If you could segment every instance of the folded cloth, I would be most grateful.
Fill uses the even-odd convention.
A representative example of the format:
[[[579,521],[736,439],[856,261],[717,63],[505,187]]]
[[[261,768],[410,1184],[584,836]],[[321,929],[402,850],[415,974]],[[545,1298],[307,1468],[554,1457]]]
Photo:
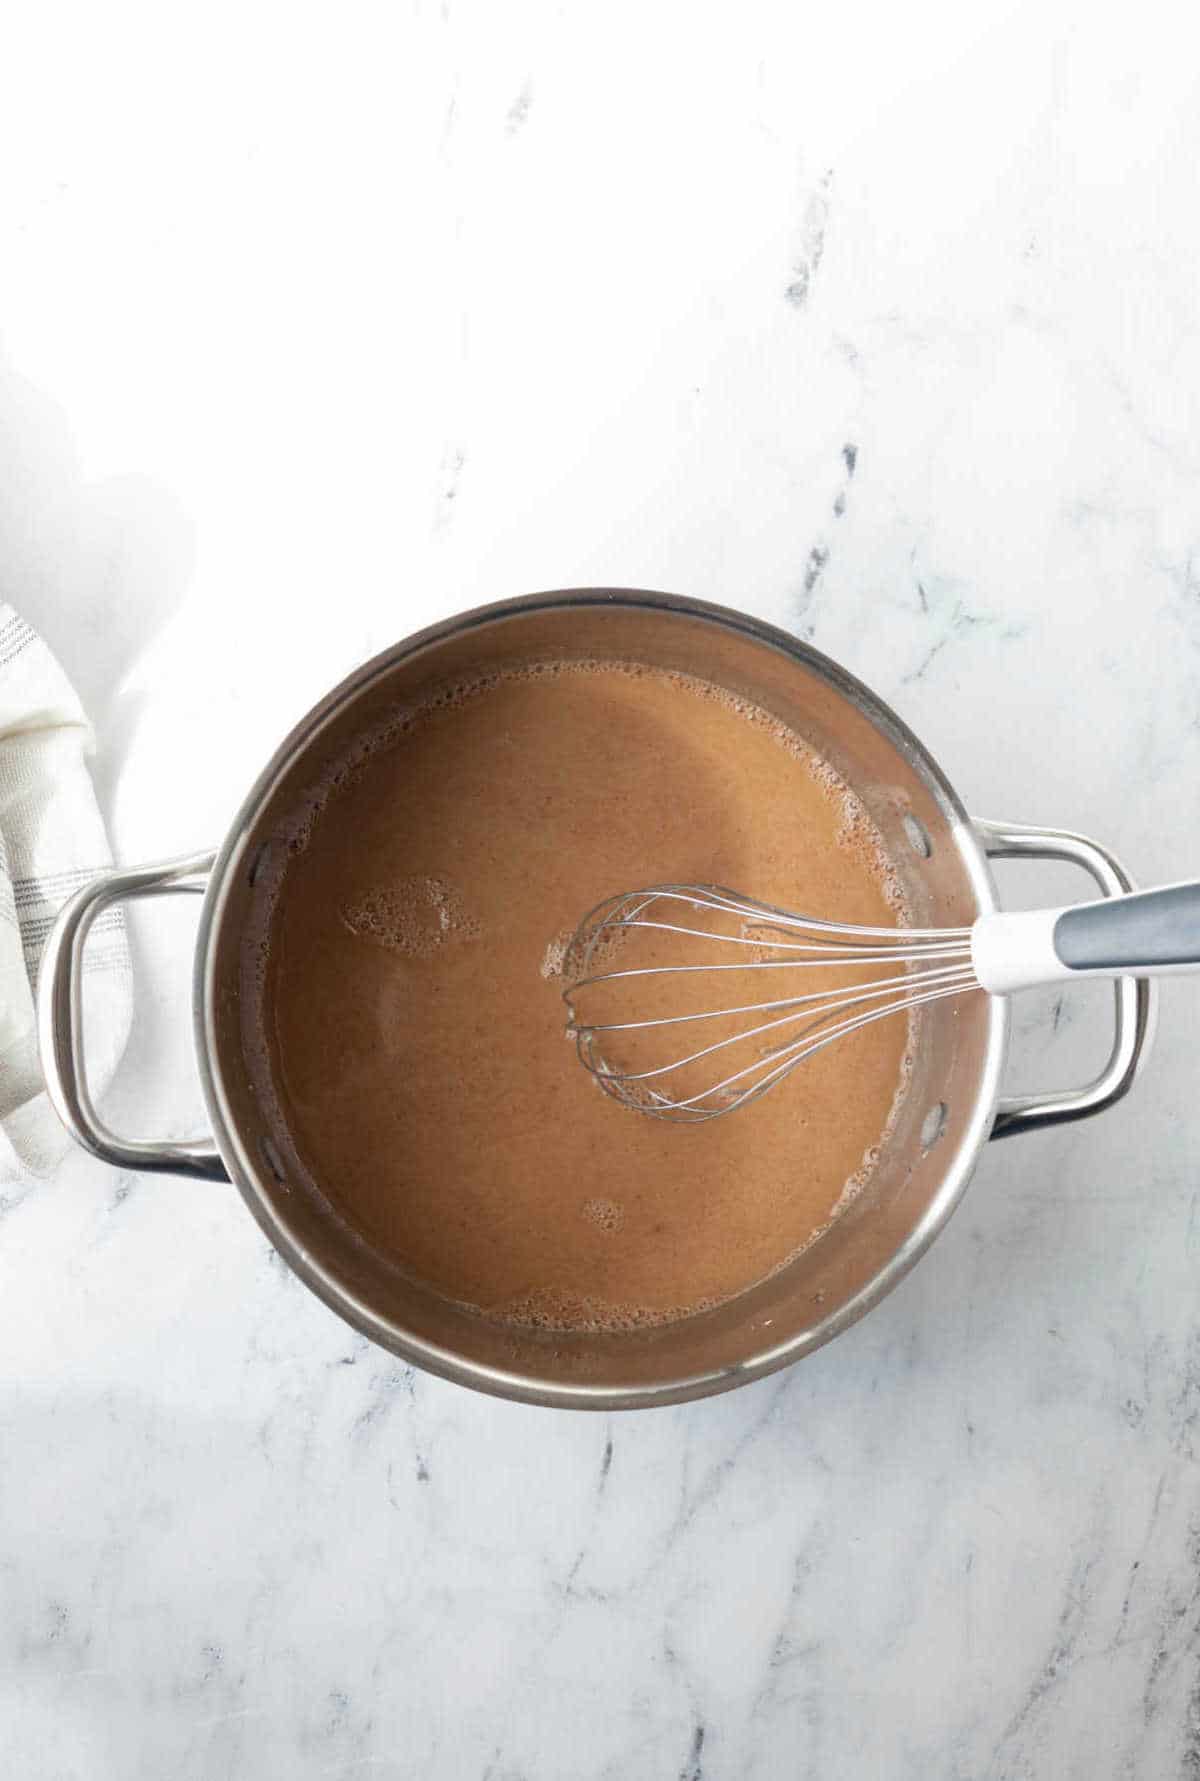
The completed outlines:
[[[58,909],[71,895],[111,862],[111,853],[85,762],[93,747],[92,732],[74,690],[44,642],[12,608],[0,602],[0,1197],[32,1176],[49,1173],[71,1143],[44,1093],[37,1052],[33,993],[41,951]],[[84,961],[88,1080],[94,1094],[101,1092],[113,1074],[128,1037],[131,1013],[130,961],[121,910],[104,911],[93,927]]]

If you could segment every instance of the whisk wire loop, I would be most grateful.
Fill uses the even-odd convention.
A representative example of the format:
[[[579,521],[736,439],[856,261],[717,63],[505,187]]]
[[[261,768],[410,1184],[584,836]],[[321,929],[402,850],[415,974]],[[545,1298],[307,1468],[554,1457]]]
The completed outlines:
[[[796,914],[716,886],[665,884],[608,898],[587,916],[565,952],[563,993],[580,1060],[610,1096],[651,1116],[689,1124],[721,1116],[760,1097],[808,1057],[876,1020],[977,988],[969,928],[918,930],[835,923]],[[833,971],[853,973],[884,966],[893,973],[712,1007],[669,1006],[667,1013],[647,1014],[639,1002],[652,983],[683,992],[692,978],[719,973]],[[688,1051],[674,1031],[707,1022],[743,1023]],[[625,1034],[651,1041],[651,1057],[625,1055],[620,1041]],[[615,965],[633,942],[650,949],[651,963]],[[699,923],[680,919],[681,911],[698,912]],[[663,963],[663,946],[674,949]],[[781,992],[787,978],[772,983]]]

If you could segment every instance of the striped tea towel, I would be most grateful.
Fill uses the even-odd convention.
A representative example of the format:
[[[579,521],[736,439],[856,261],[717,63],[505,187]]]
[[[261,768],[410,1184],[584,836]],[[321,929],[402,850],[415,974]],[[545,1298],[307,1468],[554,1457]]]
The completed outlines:
[[[93,748],[92,732],[74,690],[43,641],[11,607],[0,603],[0,1196],[29,1176],[47,1173],[71,1145],[43,1090],[37,1054],[33,994],[40,954],[56,912],[69,896],[112,859],[84,759]],[[85,956],[85,1017],[88,1080],[95,1094],[104,1088],[114,1072],[128,1036],[131,1008],[130,962],[121,912],[111,909],[96,921]]]

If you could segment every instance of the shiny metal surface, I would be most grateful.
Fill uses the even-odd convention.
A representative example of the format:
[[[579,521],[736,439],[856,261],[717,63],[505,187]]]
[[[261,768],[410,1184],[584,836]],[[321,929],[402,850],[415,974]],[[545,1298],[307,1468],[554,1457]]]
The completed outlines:
[[[991,1135],[996,1138],[1091,1116],[1115,1104],[1128,1092],[1144,1062],[1153,1038],[1157,1011],[1157,986],[1149,979],[1120,978],[1114,984],[1115,1015],[1113,1044],[1107,1064],[1095,1079],[1080,1089],[1001,1098]],[[1026,858],[1063,861],[1084,868],[1107,898],[1136,888],[1124,866],[1107,848],[1077,833],[978,821],[975,826],[989,858]]]
[[[37,990],[38,1040],[41,1066],[49,1098],[63,1124],[80,1145],[102,1161],[121,1169],[188,1174],[222,1180],[228,1178],[216,1144],[208,1136],[186,1141],[122,1139],[104,1124],[91,1099],[83,1063],[83,969],[85,944],[90,927],[106,908],[131,900],[165,894],[203,894],[214,855],[211,851],[162,863],[103,873],[71,897],[61,910],[44,947],[40,963]]]
[[[194,1003],[197,1058],[218,1152],[269,1240],[319,1297],[362,1333],[416,1365],[473,1388],[542,1405],[623,1409],[701,1397],[765,1375],[822,1345],[859,1318],[900,1280],[948,1221],[990,1130],[1012,1131],[1101,1111],[1129,1087],[1149,1040],[1152,1006],[1147,986],[1120,985],[1114,1057],[1098,1082],[1073,1095],[998,1099],[1008,1028],[1006,1001],[983,995],[925,1010],[912,1085],[891,1141],[867,1189],[817,1243],[771,1279],[712,1312],[627,1336],[552,1333],[500,1326],[449,1303],[404,1274],[345,1226],[295,1162],[286,1133],[267,1118],[247,1058],[242,1016],[242,944],[275,828],[347,742],[430,681],[533,656],[630,658],[700,675],[747,696],[809,738],[861,797],[901,870],[915,921],[926,927],[965,927],[996,904],[987,855],[1018,851],[1080,861],[1108,888],[1122,879],[1120,866],[1092,842],[971,821],[936,762],[886,705],[840,667],[788,635],[738,612],[658,594],[621,590],[581,590],[535,596],[476,610],[400,642],[336,687],[283,742],[247,797],[213,865],[197,941]],[[68,921],[55,946],[57,991],[47,993],[45,1042],[67,1124],[88,1148],[127,1167],[170,1167],[168,1147],[122,1143],[99,1125],[73,1067],[80,1037],[65,958],[76,959]],[[137,895],[195,875],[194,860],[151,870]],[[214,1153],[189,1146],[180,1163],[194,1173],[210,1173]]]

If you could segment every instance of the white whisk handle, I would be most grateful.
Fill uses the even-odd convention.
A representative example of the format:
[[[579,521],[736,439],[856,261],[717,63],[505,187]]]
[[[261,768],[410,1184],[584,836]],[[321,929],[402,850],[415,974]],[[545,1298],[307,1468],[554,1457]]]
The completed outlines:
[[[1008,994],[1034,985],[1052,983],[1071,976],[1073,970],[1059,958],[1054,945],[1054,929],[1060,910],[1040,910],[997,913],[980,917],[973,926],[971,937],[972,964],[980,986],[994,994]]]
[[[1080,977],[1161,976],[1200,971],[1200,882],[1188,882],[1062,908],[993,914],[980,917],[971,933],[972,965],[983,989],[999,994]]]

